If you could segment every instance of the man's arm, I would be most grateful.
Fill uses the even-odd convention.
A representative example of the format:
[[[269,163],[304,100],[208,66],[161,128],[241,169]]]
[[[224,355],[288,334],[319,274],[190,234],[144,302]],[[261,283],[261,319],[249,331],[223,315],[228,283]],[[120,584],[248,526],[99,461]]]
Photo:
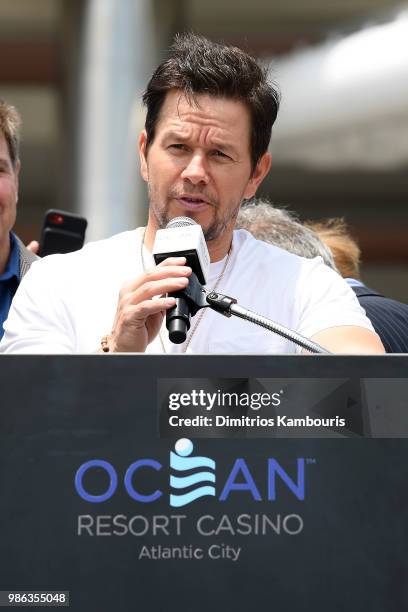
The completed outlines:
[[[53,255],[37,262],[32,267],[20,285],[13,301],[8,318],[4,325],[5,333],[0,344],[0,353],[37,353],[70,354],[76,352],[77,339],[78,317],[84,316],[86,321],[92,316],[95,302],[87,303],[86,296],[78,311],[77,302],[69,300],[72,289],[81,292],[81,285],[75,282],[81,258],[74,265],[71,255]],[[185,265],[186,261],[184,257],[167,259],[123,286],[119,298],[115,320],[107,328],[102,330],[98,342],[104,332],[108,333],[106,343],[110,352],[144,352],[147,346],[159,332],[165,310],[174,306],[175,298],[157,297],[178,291],[188,285],[188,278],[192,269]],[[82,286],[90,273],[89,269],[82,269]],[[91,351],[99,349],[96,342]]]
[[[362,327],[352,326],[341,326],[329,328],[319,332],[312,337],[312,340],[333,353],[354,354],[384,354],[385,350],[378,335],[371,331]]]

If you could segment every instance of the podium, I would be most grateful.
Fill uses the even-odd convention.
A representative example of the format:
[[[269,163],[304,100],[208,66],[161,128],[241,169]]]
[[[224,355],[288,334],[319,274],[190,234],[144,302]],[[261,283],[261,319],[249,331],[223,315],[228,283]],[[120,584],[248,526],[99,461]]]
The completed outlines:
[[[301,611],[336,610],[381,612],[407,609],[407,562],[408,356],[352,357],[324,356],[193,356],[96,355],[90,356],[1,356],[0,361],[1,400],[0,437],[0,591],[69,592],[70,609],[81,612],[175,611],[181,609],[243,612],[251,608]]]

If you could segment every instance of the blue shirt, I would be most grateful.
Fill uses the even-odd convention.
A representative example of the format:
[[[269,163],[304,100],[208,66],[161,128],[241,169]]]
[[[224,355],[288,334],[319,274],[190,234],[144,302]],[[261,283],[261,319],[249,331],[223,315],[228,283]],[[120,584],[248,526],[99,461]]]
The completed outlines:
[[[9,309],[20,280],[20,265],[19,250],[16,238],[13,233],[10,233],[10,253],[6,268],[3,274],[0,274],[0,340],[4,334],[3,323],[7,318]]]
[[[356,279],[352,278],[344,278],[344,279],[350,287],[364,287],[363,283],[360,281]]]

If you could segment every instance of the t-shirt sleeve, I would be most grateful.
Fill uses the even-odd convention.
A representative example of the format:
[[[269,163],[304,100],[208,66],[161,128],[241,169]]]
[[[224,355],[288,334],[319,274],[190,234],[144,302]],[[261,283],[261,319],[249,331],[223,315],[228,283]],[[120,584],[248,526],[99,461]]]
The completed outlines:
[[[365,313],[353,291],[339,274],[323,264],[320,257],[309,261],[299,281],[299,327],[297,331],[309,339],[317,333],[329,328],[341,326],[359,326],[374,332],[374,328]]]
[[[60,354],[68,354],[74,352],[75,337],[69,313],[63,302],[57,296],[57,292],[61,290],[61,279],[54,262],[47,262],[47,258],[33,264],[22,281],[14,297],[7,320],[4,324],[5,333],[0,344],[0,353],[41,354],[53,353]],[[61,256],[50,256],[56,258]]]

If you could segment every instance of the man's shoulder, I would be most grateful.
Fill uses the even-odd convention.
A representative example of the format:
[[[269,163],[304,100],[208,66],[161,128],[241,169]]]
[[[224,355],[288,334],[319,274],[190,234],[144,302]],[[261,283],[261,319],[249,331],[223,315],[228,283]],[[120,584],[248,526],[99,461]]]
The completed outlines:
[[[85,258],[117,258],[128,252],[132,253],[136,249],[138,244],[140,245],[140,229],[136,229],[119,233],[105,239],[100,240],[87,243],[83,248],[67,255],[67,257],[80,259]]]
[[[408,304],[388,297],[382,294],[365,287],[366,291],[359,291],[354,290],[360,302],[364,308],[370,308],[370,306],[374,307],[377,311],[386,313],[397,312],[403,314],[406,319],[408,316]]]
[[[233,245],[236,250],[239,251],[240,255],[247,258],[248,262],[252,262],[259,265],[272,266],[270,265],[281,266],[292,271],[310,270],[323,264],[322,257],[317,257],[312,259],[304,258],[283,249],[277,246],[254,238],[247,230],[240,229],[234,231],[234,240]]]
[[[130,260],[135,258],[140,242],[138,230],[131,230],[114,235],[108,238],[87,243],[82,249],[71,253],[50,255],[43,258],[35,264],[34,268],[50,271],[57,268],[60,272],[66,270],[79,271],[77,270],[100,269],[107,270],[122,267]]]
[[[363,297],[367,297],[384,298],[383,294],[380,293],[370,288],[363,284],[364,283],[359,282],[359,284],[352,284],[348,280],[348,283],[352,288],[354,292],[357,296],[358,298]]]

